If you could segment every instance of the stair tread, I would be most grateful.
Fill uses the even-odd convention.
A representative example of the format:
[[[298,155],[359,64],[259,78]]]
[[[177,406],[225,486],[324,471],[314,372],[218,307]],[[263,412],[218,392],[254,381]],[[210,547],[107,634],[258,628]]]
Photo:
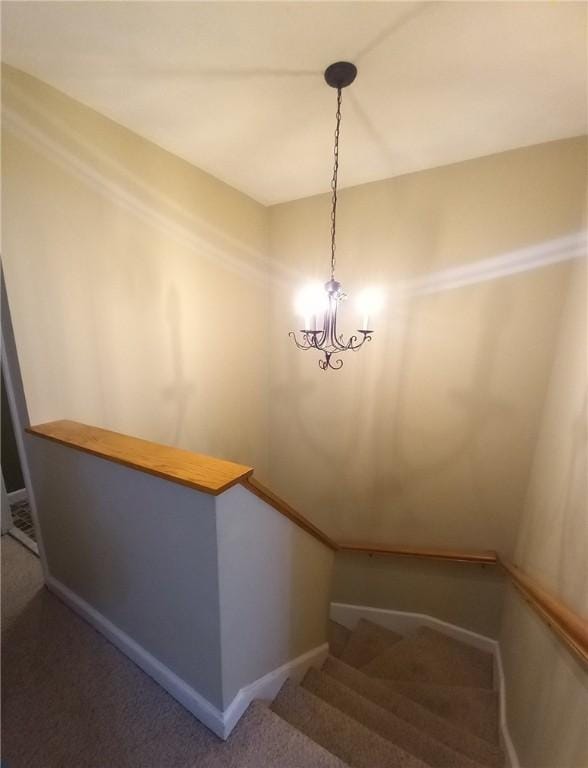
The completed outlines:
[[[403,750],[354,719],[291,681],[287,681],[270,707],[275,713],[326,749],[354,768],[430,768],[426,763]]]
[[[483,740],[496,745],[499,741],[499,722],[498,691],[479,688],[374,678],[396,692],[418,703],[432,712],[461,728],[465,728]]]
[[[493,655],[489,652],[444,633],[427,626],[420,626],[415,633],[416,636],[425,636],[434,641],[451,649],[474,662],[487,665],[492,669],[493,663]]]
[[[493,663],[491,655],[455,640],[433,630],[423,627],[414,634],[401,640],[380,653],[368,663],[361,665],[360,669],[370,676],[397,680],[463,686],[489,689],[493,689]]]
[[[359,668],[371,661],[384,651],[404,638],[400,635],[368,620],[361,618],[351,633],[340,656],[341,660],[350,665]]]
[[[330,620],[328,623],[328,637],[329,649],[332,656],[339,658],[341,655],[349,639],[351,632],[348,628],[334,621]]]
[[[221,765],[225,768],[310,768],[350,768],[345,763],[273,712],[261,701],[253,701],[230,736],[231,750],[223,749],[223,743],[219,741],[219,747],[211,756],[211,767]],[[207,768],[207,762],[197,764],[201,768]]]
[[[401,694],[382,681],[371,677],[333,657],[329,657],[324,663],[322,671],[386,710],[423,731],[438,741],[489,768],[501,768],[504,764],[504,756],[502,751],[494,742],[490,742],[473,733],[461,722],[457,725],[414,700]]]
[[[309,669],[302,684],[304,688],[402,749],[420,759],[433,768],[481,768],[481,764],[437,740],[429,734],[353,690],[334,678],[316,669]]]

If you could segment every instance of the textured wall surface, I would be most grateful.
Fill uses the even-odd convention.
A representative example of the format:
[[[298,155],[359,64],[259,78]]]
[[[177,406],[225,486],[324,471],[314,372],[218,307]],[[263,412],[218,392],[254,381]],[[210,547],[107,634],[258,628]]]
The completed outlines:
[[[228,705],[240,688],[325,643],[334,557],[332,551],[253,494],[238,485],[216,498],[221,632],[224,706]]]
[[[343,190],[340,195],[337,275],[352,298],[370,283],[383,287],[386,299],[372,343],[357,355],[348,355],[342,372],[322,373],[312,352],[298,352],[286,335],[300,324],[291,310],[294,292],[308,279],[327,279],[330,199],[323,195],[267,208],[35,79],[7,67],[3,69],[3,264],[31,422],[69,418],[254,465],[263,480],[333,537],[387,543],[499,549],[580,613],[588,612],[588,516],[586,508],[586,267],[577,258],[585,224],[586,142],[582,137],[534,146]],[[505,585],[491,569],[339,556],[333,597],[340,601],[428,613],[501,639],[512,733],[524,768],[584,768],[587,762],[588,687],[585,672],[510,589],[505,590],[503,623],[498,622]],[[101,525],[108,507],[89,508],[90,539],[71,512],[60,529],[44,526],[58,575],[106,612],[114,584],[99,562],[82,556],[98,543],[129,591],[129,611],[114,617],[122,625],[135,620],[147,646],[161,642],[132,612],[148,600],[138,576],[122,554],[134,518],[131,508],[119,527]],[[252,654],[221,680],[199,682],[219,705],[263,666]],[[40,472],[45,509],[57,508],[57,493],[81,494],[94,480],[82,456],[76,471],[86,485],[76,488]],[[304,635],[283,636],[268,652],[277,662],[321,639],[315,621]],[[286,595],[289,584],[315,586],[329,570],[325,563],[297,572],[300,558],[293,558],[289,579],[273,595]],[[243,607],[241,583],[227,563],[223,605]],[[351,301],[343,306],[341,332],[353,331],[358,316]],[[219,542],[229,542],[242,520],[218,529]],[[263,576],[263,555],[252,546],[254,577]],[[169,555],[184,544],[169,531]],[[297,530],[284,551],[298,552]],[[253,605],[262,622],[264,604]],[[103,538],[116,529],[115,544]],[[194,671],[178,669],[188,680]]]
[[[488,548],[511,552],[526,490],[571,262],[544,265],[550,257],[565,258],[576,253],[583,228],[586,145],[580,138],[531,147],[344,190],[339,201],[337,276],[351,297],[342,310],[344,331],[358,327],[353,298],[367,282],[382,286],[387,292],[386,308],[375,320],[376,333],[369,347],[347,357],[342,371],[322,373],[313,352],[301,352],[288,343],[286,331],[298,325],[288,306],[298,286],[308,279],[326,280],[329,254],[329,197],[324,195],[271,208],[271,254],[274,265],[271,383],[270,485],[332,536],[365,541]]]
[[[587,440],[588,418],[588,340],[587,267],[585,260],[578,262],[571,275],[559,332],[557,348],[532,468],[528,490],[518,532],[514,559],[521,568],[543,582],[545,586],[578,612],[588,617],[588,463]]]
[[[374,557],[349,553],[338,553],[335,562],[333,601],[357,605],[425,614],[493,638],[498,638],[504,595],[504,579],[501,569],[495,566],[486,566],[441,562],[404,557]]]
[[[36,437],[27,439],[39,520],[49,573],[216,706],[222,709],[222,683],[215,503],[214,497]]]
[[[588,499],[586,489],[588,474],[586,444],[588,429],[586,406],[588,393],[587,360],[588,342],[586,292],[586,261],[576,266],[571,276],[560,326],[556,353],[514,557],[516,563],[553,594],[581,615],[588,618]],[[583,768],[588,762],[588,671],[537,617],[514,590],[508,589],[500,639],[506,676],[507,710],[512,734],[523,768]]]
[[[33,78],[6,67],[3,71],[3,263],[30,418],[33,423],[68,418],[264,468],[267,454],[267,329],[268,323],[267,210],[246,196]]]

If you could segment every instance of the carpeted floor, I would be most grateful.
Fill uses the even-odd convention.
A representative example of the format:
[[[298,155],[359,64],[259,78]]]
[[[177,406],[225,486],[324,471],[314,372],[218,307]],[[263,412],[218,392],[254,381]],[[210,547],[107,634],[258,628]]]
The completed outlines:
[[[18,542],[5,535],[2,541],[2,768],[257,768],[502,768],[505,759],[498,742],[498,700],[492,685],[492,657],[424,626],[405,638],[362,619],[353,631],[330,622],[331,655],[320,670],[309,670],[300,685],[288,680],[270,706],[254,701],[225,744],[212,734],[144,673],[43,587],[39,560]]]
[[[11,768],[259,768],[263,766],[320,766],[338,768],[341,763],[262,705],[254,705],[238,725],[227,744],[221,742],[144,673],[43,587],[39,560],[14,539],[4,535],[2,545],[2,765]]]

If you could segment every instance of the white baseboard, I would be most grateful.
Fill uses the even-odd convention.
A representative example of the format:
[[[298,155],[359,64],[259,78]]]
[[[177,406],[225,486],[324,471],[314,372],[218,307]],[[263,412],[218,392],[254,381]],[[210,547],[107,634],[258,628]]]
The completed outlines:
[[[447,635],[492,654],[494,662],[494,685],[499,694],[500,718],[500,733],[501,745],[506,755],[509,768],[520,768],[520,764],[509,732],[506,713],[505,680],[499,644],[497,640],[425,614],[408,612],[341,603],[330,603],[330,618],[352,630],[361,618],[373,621],[402,635],[408,635],[421,626],[426,626],[440,631]]]
[[[201,722],[222,739],[227,738],[253,699],[273,699],[287,678],[300,679],[310,666],[320,666],[328,653],[328,643],[321,645],[292,660],[239,690],[232,702],[224,711],[220,710],[135,641],[84,600],[50,574],[46,581],[47,587],[74,611],[81,616],[167,691],[173,697]]]
[[[12,526],[6,532],[12,537],[20,542],[24,546],[32,552],[39,558],[39,551],[37,543],[28,536],[18,528],[16,526]]]
[[[507,720],[506,695],[506,684],[500,646],[496,641],[496,647],[494,656],[495,676],[499,693],[500,723],[500,732],[501,746],[507,757],[507,768],[520,768],[518,756],[511,738]]]
[[[496,641],[486,636],[425,614],[416,613],[340,603],[331,603],[330,612],[331,619],[351,629],[355,627],[360,618],[367,619],[386,627],[402,635],[408,635],[414,631],[420,626],[426,626],[440,631],[456,639],[493,654],[496,646]]]
[[[276,669],[241,689],[237,694],[229,706],[224,712],[226,733],[225,738],[227,737],[253,699],[260,699],[268,701],[272,701],[286,680],[290,678],[299,681],[310,667],[320,667],[328,654],[328,642],[317,647]]]
[[[10,505],[12,505],[19,502],[24,501],[28,499],[28,494],[26,488],[24,488],[8,493],[7,495]]]

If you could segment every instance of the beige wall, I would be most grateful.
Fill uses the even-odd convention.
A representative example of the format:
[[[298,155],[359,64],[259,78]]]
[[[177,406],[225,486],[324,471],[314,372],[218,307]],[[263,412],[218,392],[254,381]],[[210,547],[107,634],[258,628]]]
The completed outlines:
[[[506,253],[506,269],[521,250],[579,232],[586,148],[580,139],[552,143],[344,190],[340,201],[338,274],[352,297],[365,281],[385,286],[389,297],[370,347],[349,358],[342,372],[321,373],[312,354],[297,351],[286,335],[297,324],[292,311],[292,296],[306,277],[324,278],[327,264],[329,197],[323,195],[266,209],[235,190],[34,79],[7,67],[3,69],[3,259],[31,421],[67,417],[253,464],[262,478],[333,536],[408,543],[512,549],[512,533],[524,496],[569,262],[490,280],[488,260]],[[472,267],[475,283],[445,291],[448,271]],[[271,239],[272,307],[269,299],[268,234]],[[343,308],[348,318],[354,314],[351,302]]]
[[[586,445],[587,437],[587,356],[588,344],[586,288],[587,274],[585,261],[576,265],[571,275],[559,332],[557,347],[525,504],[518,533],[514,560],[518,565],[581,615],[588,617],[588,504],[586,484],[588,473]],[[545,626],[513,590],[508,590],[500,638],[506,678],[507,712],[512,736],[523,768],[584,768],[588,763],[588,671]]]
[[[138,645],[137,650],[123,640],[123,649],[152,675],[155,671],[144,651],[170,670],[212,704],[223,710],[221,638],[215,497],[36,437],[26,436],[27,448],[34,486],[34,500],[43,543],[41,555],[47,583],[55,590],[64,587],[98,614],[99,629],[116,643],[120,631]],[[155,676],[165,687],[167,679]],[[112,627],[102,624],[104,618]]]
[[[226,708],[241,688],[326,643],[334,552],[242,486],[235,486],[219,496],[216,500],[221,641],[223,676],[223,703]]]
[[[326,279],[329,241],[329,197],[324,195],[266,209],[215,179],[28,76],[3,67],[3,260],[31,421],[67,417],[253,464],[272,487],[336,538],[500,549],[580,611],[586,611],[585,404],[585,274],[569,261],[532,269],[551,255],[565,259],[574,249],[561,241],[583,230],[586,146],[582,138],[555,142],[344,190],[340,197],[338,275],[351,297],[366,283],[384,285],[389,295],[371,346],[346,360],[344,371],[322,373],[313,354],[296,351],[286,333],[297,324],[291,310],[294,292],[307,278]],[[502,631],[511,725],[525,768],[577,765],[582,745],[575,714],[565,719],[566,737],[547,745],[567,701],[581,719],[586,711],[586,680],[564,650],[509,591]],[[338,600],[427,612],[495,636],[501,584],[487,572],[477,585],[489,598],[485,612],[472,605],[470,578],[463,569],[441,572],[441,566],[339,557],[334,592]],[[539,681],[547,692],[541,707],[531,706],[525,696]],[[353,329],[351,301],[342,330]],[[456,613],[453,598],[472,608]],[[433,598],[428,591],[433,580],[440,585]]]
[[[510,734],[519,758],[521,768],[585,768],[588,763],[588,674],[585,667],[578,661],[513,588],[507,588],[500,642],[505,677],[506,713]]]
[[[30,418],[33,423],[66,417],[264,467],[267,453],[267,212],[262,206],[176,157],[29,76],[7,67],[3,69],[3,261]]]
[[[499,567],[440,562],[413,558],[373,557],[348,553],[338,553],[336,557],[332,600],[336,602],[429,615],[489,637],[498,638],[504,597],[504,577]]]
[[[587,453],[588,403],[588,384],[587,371],[588,339],[587,268],[584,260],[578,262],[570,276],[554,362],[526,498],[517,538],[514,559],[522,569],[536,578],[579,613],[588,616],[588,457]]]
[[[270,376],[270,485],[333,537],[387,542],[490,548],[511,552],[518,518],[523,503],[550,369],[559,317],[571,267],[569,261],[532,269],[550,253],[563,257],[572,253],[565,243],[549,249],[554,240],[577,236],[582,226],[587,145],[580,138],[528,148],[344,190],[339,202],[337,275],[352,298],[364,284],[380,284],[388,290],[387,308],[379,317],[370,347],[347,357],[342,372],[320,372],[315,353],[297,351],[286,335],[296,324],[291,307],[296,288],[307,279],[326,279],[329,254],[329,197],[324,195],[270,208],[270,249],[274,268],[272,340],[274,354]],[[351,300],[343,309],[346,331],[353,327],[354,309]],[[470,284],[451,288],[451,283],[469,272]],[[501,272],[517,269],[525,261],[527,270],[500,277]]]
[[[290,674],[302,674],[307,666],[324,658],[334,552],[241,485],[234,486],[216,497],[28,434],[27,449],[33,476],[34,497],[42,538],[41,556],[48,585],[67,600],[111,640],[219,735],[226,735],[248,703],[246,691],[226,713],[241,689],[274,672],[261,693],[268,696],[268,686],[275,685],[275,694]],[[221,712],[204,710],[193,690]],[[181,684],[162,668],[161,664],[180,678]],[[299,657],[312,651],[311,658],[301,662]],[[287,671],[278,669],[297,660]]]

